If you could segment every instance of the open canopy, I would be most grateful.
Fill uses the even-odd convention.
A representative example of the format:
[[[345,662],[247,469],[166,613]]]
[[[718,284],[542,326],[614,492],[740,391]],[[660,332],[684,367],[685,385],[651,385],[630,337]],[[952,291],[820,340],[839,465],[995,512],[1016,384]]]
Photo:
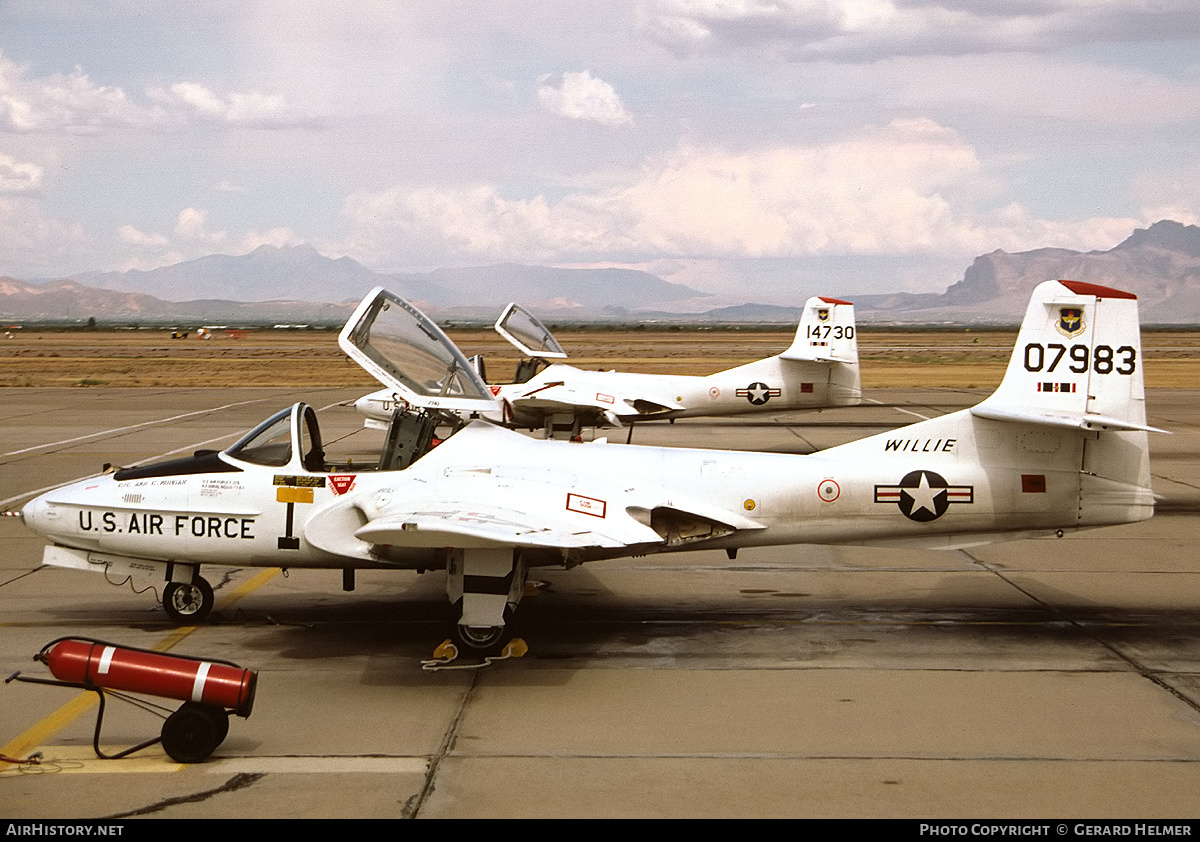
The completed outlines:
[[[519,304],[510,303],[495,323],[494,328],[504,338],[525,355],[546,360],[567,358],[567,354],[552,334],[538,318]]]
[[[496,402],[484,382],[462,353],[438,326],[411,304],[380,287],[367,294],[339,336],[339,344],[345,353],[410,406],[472,412],[496,410]]]

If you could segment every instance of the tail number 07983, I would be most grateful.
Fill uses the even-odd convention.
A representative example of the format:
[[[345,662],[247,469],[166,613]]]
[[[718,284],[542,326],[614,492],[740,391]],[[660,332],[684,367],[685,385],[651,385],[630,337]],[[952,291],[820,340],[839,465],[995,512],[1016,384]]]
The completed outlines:
[[[1052,343],[1044,346],[1040,343],[1028,343],[1024,350],[1024,367],[1031,372],[1054,372],[1065,356],[1069,361],[1064,365],[1073,373],[1081,374],[1091,370],[1098,374],[1114,373],[1131,376],[1136,371],[1136,349],[1127,345],[1114,349],[1107,345],[1098,345],[1093,348],[1079,344],[1068,347],[1062,344]]]

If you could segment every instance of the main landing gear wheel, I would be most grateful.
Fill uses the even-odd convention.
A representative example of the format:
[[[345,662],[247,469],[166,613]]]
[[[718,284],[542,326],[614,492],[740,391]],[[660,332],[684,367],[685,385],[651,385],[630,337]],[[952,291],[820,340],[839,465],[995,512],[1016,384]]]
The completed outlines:
[[[524,639],[514,636],[510,625],[491,627],[475,627],[457,624],[453,628],[452,638],[445,641],[436,648],[431,659],[422,661],[422,668],[426,670],[455,669],[475,669],[487,666],[494,661],[522,657],[529,651]]]
[[[528,647],[524,640],[514,636],[509,626],[485,627],[475,627],[458,624],[454,626],[452,638],[445,641],[436,648],[431,659],[422,660],[422,669],[429,671],[448,669],[476,669],[488,666],[494,661],[522,657],[528,652]]]
[[[202,578],[197,577],[192,583],[169,582],[164,590],[162,603],[165,611],[169,618],[178,624],[195,624],[206,618],[212,609],[215,601],[212,587]]]
[[[498,653],[511,634],[507,626],[480,627],[463,625],[459,624],[455,626],[454,634],[455,642],[466,651],[479,655],[492,655]]]
[[[220,707],[193,702],[186,702],[166,719],[161,734],[163,748],[171,758],[180,763],[195,763],[205,761],[224,739],[228,732],[228,711]]]

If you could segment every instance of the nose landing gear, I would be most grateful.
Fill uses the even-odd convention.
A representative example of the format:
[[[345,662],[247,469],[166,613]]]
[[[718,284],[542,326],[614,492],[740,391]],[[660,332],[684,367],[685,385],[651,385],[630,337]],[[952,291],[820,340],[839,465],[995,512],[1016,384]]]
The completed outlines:
[[[198,623],[205,619],[212,610],[215,600],[213,589],[205,579],[195,576],[191,582],[169,582],[164,589],[162,602],[164,610],[170,619],[178,624],[187,625]]]

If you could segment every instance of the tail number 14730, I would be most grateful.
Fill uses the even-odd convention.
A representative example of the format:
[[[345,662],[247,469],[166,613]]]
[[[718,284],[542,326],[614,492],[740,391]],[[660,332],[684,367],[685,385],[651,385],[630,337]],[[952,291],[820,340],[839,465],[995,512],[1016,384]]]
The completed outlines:
[[[831,338],[835,340],[848,339],[854,338],[855,332],[854,326],[850,325],[845,326],[839,325],[832,326],[828,325],[810,325],[807,329],[807,338],[812,339],[824,340]]]

